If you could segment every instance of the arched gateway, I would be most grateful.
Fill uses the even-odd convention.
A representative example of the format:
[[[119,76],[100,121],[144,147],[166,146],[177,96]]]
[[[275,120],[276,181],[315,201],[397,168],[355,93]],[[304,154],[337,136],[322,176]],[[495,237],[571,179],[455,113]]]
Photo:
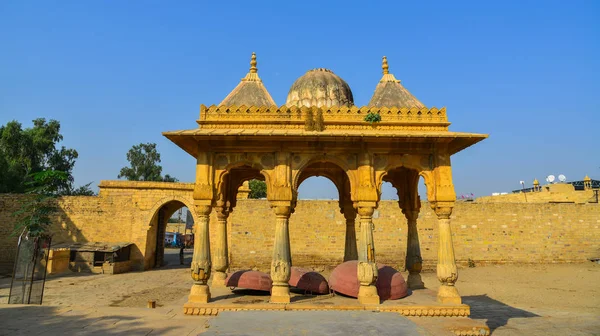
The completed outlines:
[[[409,285],[416,287],[423,286],[420,278],[421,260],[416,224],[420,203],[417,187],[419,177],[423,177],[427,188],[427,197],[439,220],[439,243],[437,275],[441,284],[436,298],[443,304],[461,304],[461,298],[455,286],[457,275],[450,224],[450,218],[456,197],[452,180],[450,156],[484,139],[488,135],[450,132],[445,108],[427,108],[404,88],[388,70],[387,59],[383,58],[383,75],[368,106],[360,107],[354,106],[352,93],[347,83],[328,69],[314,69],[298,79],[291,88],[286,105],[277,107],[257,74],[256,58],[253,53],[250,71],[219,106],[201,106],[197,129],[162,133],[196,159],[196,178],[193,196],[196,215],[195,245],[191,272],[194,282],[185,312],[194,314],[210,300],[209,277],[214,271],[212,286],[223,285],[228,267],[226,220],[236,204],[236,192],[245,180],[258,179],[266,181],[268,199],[276,215],[275,239],[271,269],[273,284],[270,303],[290,303],[289,285],[291,262],[288,220],[294,211],[299,183],[310,176],[321,175],[330,178],[340,191],[340,208],[346,217],[348,226],[345,259],[358,258],[359,302],[363,304],[380,304],[375,285],[377,273],[372,217],[380,199],[382,181],[391,182],[399,192],[399,204],[408,221],[407,268],[409,272]],[[209,245],[209,214],[215,210],[218,216],[216,247]],[[357,213],[359,228],[358,242],[354,243],[354,223]]]

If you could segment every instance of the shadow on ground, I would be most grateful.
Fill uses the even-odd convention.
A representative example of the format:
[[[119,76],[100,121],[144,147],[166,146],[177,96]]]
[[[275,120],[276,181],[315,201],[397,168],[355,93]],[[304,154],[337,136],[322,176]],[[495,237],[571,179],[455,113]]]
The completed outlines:
[[[101,315],[87,314],[80,312],[75,312],[71,309],[45,306],[28,306],[16,305],[0,307],[0,324],[2,328],[0,334],[5,335],[54,335],[58,334],[67,335],[84,335],[88,334],[107,335],[146,335],[150,333],[162,334],[166,332],[172,332],[177,330],[178,326],[160,327],[144,326],[143,319],[139,317],[116,314]]]
[[[473,296],[466,296],[462,297],[464,303],[469,305],[471,313],[470,317],[473,319],[485,319],[491,333],[498,328],[507,325],[509,319],[514,318],[526,318],[539,317],[539,315],[507,305],[486,295],[475,295]]]

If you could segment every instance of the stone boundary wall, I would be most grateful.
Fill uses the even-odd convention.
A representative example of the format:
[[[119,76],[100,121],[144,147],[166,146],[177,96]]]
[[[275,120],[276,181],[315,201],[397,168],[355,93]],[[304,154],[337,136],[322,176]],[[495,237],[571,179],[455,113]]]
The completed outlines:
[[[131,257],[133,270],[150,269],[153,265],[153,259],[156,248],[156,233],[157,225],[156,214],[159,208],[166,205],[173,212],[184,205],[189,207],[193,205],[192,194],[194,183],[111,181],[101,181],[99,196],[64,196],[56,200],[58,209],[51,231],[53,233],[52,244],[83,242],[132,242]],[[26,196],[14,194],[0,194],[0,274],[12,274],[18,237],[10,237],[13,231],[15,219],[12,215]],[[168,218],[173,213],[167,213]]]
[[[496,263],[536,263],[583,262],[590,258],[600,257],[600,204],[487,203],[457,202],[452,217],[453,238],[458,265],[466,265],[469,259],[477,264]],[[100,196],[63,197],[58,200],[59,212],[52,230],[54,234],[53,243],[86,242],[133,242],[131,254],[133,270],[139,270],[151,268],[152,256],[155,252],[156,222],[155,214],[162,205],[167,204],[174,212],[179,205],[191,206],[193,184],[166,183],[159,186],[110,181],[109,187],[101,188]],[[345,221],[336,201],[300,200],[289,222],[293,265],[323,268],[339,264],[343,257]],[[229,250],[232,269],[256,268],[266,271],[270,269],[275,219],[274,213],[266,200],[239,200],[228,221]],[[374,216],[376,257],[378,261],[403,268],[406,250],[406,220],[395,201],[381,201]],[[13,266],[17,241],[17,237],[10,237],[14,223],[13,213],[24,195],[0,194],[0,274],[11,274]],[[418,222],[419,235],[425,268],[434,268],[437,257],[437,219],[427,203],[423,203]],[[217,222],[213,212],[211,227]],[[210,236],[214,240],[214,228]]]
[[[549,204],[457,202],[451,218],[456,259],[460,266],[466,266],[470,260],[478,264],[519,263],[550,263],[583,262],[593,257],[600,257],[600,206],[596,204]],[[344,245],[345,221],[336,201],[299,201],[290,219],[290,234],[292,261],[293,265],[325,268],[342,262]],[[239,201],[229,220],[231,269],[257,268],[268,272],[270,266],[273,242],[273,229],[276,217],[266,201],[254,200]],[[374,215],[376,261],[403,268],[406,251],[407,222],[396,201],[382,201]],[[438,239],[437,218],[427,203],[423,203],[418,220],[418,229],[425,269],[435,269]]]

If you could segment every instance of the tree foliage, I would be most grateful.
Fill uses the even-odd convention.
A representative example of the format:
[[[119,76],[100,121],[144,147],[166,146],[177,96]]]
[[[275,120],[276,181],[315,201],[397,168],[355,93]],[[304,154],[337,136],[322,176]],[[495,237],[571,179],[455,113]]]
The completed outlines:
[[[68,178],[68,174],[63,171],[47,170],[30,174],[26,183],[26,193],[31,195],[27,200],[22,203],[20,209],[12,214],[17,218],[15,225],[13,236],[23,233],[27,233],[31,238],[48,234],[48,229],[52,223],[50,218],[57,210],[55,203],[51,201],[58,196],[62,185]]]
[[[0,127],[0,193],[25,193],[28,189],[28,183],[33,182],[35,174],[45,171],[64,172],[65,176],[61,179],[52,179],[46,182],[55,184],[55,195],[94,195],[89,187],[91,183],[77,188],[73,187],[74,179],[72,173],[78,154],[76,150],[62,146],[58,148],[56,144],[64,139],[60,131],[60,123],[55,120],[46,121],[43,117],[33,120],[33,127],[23,129],[22,124],[16,121],[11,121]]]
[[[130,167],[123,167],[120,171],[118,178],[124,178],[133,181],[154,181],[175,182],[179,181],[167,173],[163,178],[162,173],[162,168],[159,164],[161,161],[159,152],[157,151],[155,143],[140,143],[139,145],[135,145],[127,152],[127,159],[130,163]]]
[[[249,181],[249,187],[251,191],[250,192],[248,196],[248,197],[252,199],[256,199],[265,198],[267,195],[267,191],[266,182],[254,179]]]

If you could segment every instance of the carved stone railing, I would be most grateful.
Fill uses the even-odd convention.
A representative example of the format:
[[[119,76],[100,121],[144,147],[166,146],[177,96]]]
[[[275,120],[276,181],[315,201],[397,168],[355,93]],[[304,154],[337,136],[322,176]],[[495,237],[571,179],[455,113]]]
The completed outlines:
[[[395,130],[418,130],[447,131],[449,124],[445,108],[420,108],[354,107],[291,107],[283,106],[279,107],[273,106],[252,107],[240,106],[208,106],[201,105],[200,117],[197,121],[201,128],[236,129],[301,129],[318,131],[340,129],[366,129]],[[381,115],[381,121],[370,123],[364,120],[365,116],[370,113],[377,113]]]

